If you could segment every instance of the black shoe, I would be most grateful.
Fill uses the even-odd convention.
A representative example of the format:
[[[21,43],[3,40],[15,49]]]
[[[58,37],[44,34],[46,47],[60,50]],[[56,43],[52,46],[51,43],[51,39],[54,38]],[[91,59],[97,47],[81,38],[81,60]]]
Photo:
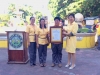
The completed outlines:
[[[43,66],[46,67],[46,63],[44,63]]]
[[[32,64],[35,66],[36,66],[36,64]]]
[[[54,62],[51,66],[51,67],[55,67],[55,66]]]
[[[30,66],[34,66],[36,65],[30,64]]]
[[[44,65],[42,64],[40,64],[40,67],[44,67]]]
[[[36,64],[30,64],[30,66],[36,66]]]
[[[62,64],[58,64],[58,67],[61,68],[62,66]]]

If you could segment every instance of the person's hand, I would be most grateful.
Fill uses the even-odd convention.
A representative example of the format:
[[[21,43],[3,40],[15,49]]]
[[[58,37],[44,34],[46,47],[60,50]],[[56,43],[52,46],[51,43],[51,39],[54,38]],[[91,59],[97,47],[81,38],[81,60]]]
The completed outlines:
[[[66,35],[68,33],[64,32],[63,31],[63,35]]]
[[[69,33],[63,32],[64,37],[65,36],[69,36]]]
[[[66,33],[66,36],[69,36],[69,33]]]
[[[67,33],[68,32],[64,29],[62,29],[62,31]]]
[[[64,29],[62,29],[62,31],[67,31]]]
[[[50,43],[48,43],[47,45],[48,47]]]
[[[63,38],[67,36],[66,35],[62,35]]]

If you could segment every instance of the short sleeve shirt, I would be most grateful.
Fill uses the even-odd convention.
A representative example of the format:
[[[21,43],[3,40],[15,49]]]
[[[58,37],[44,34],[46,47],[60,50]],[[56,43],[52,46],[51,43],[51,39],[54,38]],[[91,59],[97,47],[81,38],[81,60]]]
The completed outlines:
[[[37,27],[36,26],[28,25],[26,28],[26,32],[29,33],[29,41],[31,42],[35,42],[35,35]]]

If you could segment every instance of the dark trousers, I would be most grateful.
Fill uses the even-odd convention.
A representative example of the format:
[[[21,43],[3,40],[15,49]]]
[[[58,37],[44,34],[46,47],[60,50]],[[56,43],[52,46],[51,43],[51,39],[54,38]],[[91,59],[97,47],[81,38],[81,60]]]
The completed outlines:
[[[36,42],[30,42],[29,49],[30,62],[31,65],[35,65],[36,63]]]
[[[39,44],[38,52],[39,56],[39,60],[40,64],[43,63],[41,64],[46,63],[47,51],[47,45],[41,45]]]
[[[98,36],[98,44],[97,49],[100,50],[100,36]]]
[[[58,44],[53,44],[52,42],[51,46],[52,50],[52,63],[57,64],[55,63],[60,64],[61,63],[62,57],[62,50],[63,44],[62,43]]]

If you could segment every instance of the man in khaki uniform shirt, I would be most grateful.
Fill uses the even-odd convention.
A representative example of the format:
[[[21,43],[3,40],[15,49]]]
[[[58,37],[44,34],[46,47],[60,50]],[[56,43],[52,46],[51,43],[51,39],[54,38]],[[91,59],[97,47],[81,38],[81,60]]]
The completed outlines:
[[[57,63],[58,65],[58,67],[62,67],[62,63],[61,65],[62,61],[61,63],[62,59],[62,54],[63,42],[61,43],[51,43],[52,55],[52,63],[51,67],[54,67]],[[55,17],[54,19],[55,23],[54,27],[59,27],[60,25],[60,17]]]
[[[30,66],[35,66],[36,64],[36,44],[35,35],[36,27],[34,23],[35,22],[35,18],[33,17],[31,17],[30,20],[30,25],[27,25],[26,29],[27,35],[27,40],[29,49],[30,61]]]

